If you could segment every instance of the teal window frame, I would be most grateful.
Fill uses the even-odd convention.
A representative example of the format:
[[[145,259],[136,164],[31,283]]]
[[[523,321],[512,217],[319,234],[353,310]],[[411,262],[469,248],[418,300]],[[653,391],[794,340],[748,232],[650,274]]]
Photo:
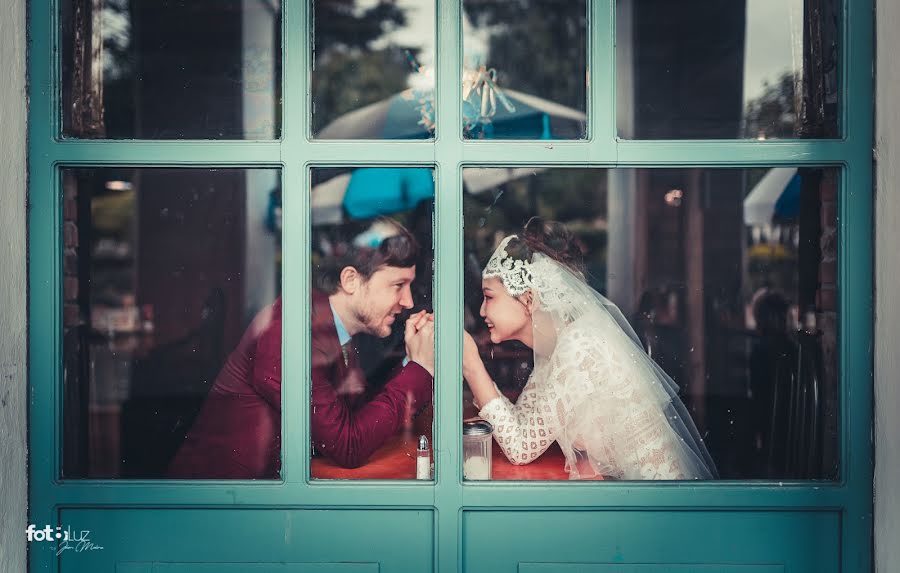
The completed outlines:
[[[270,141],[147,141],[73,140],[60,138],[58,1],[29,3],[29,260],[30,523],[54,523],[61,509],[84,507],[206,507],[323,508],[338,507],[420,509],[435,512],[435,566],[443,571],[461,568],[461,511],[508,509],[594,509],[841,511],[842,523],[841,571],[871,570],[872,493],[873,287],[873,106],[873,1],[844,0],[841,20],[840,138],[828,140],[745,141],[739,140],[671,141],[619,140],[616,135],[615,52],[615,0],[592,0],[589,4],[589,139],[578,141],[463,141],[460,131],[459,78],[462,50],[459,1],[437,0],[437,138],[432,141],[318,141],[309,139],[309,5],[301,0],[283,2],[282,138]],[[511,165],[606,167],[678,167],[831,166],[840,168],[838,225],[840,424],[841,479],[835,482],[585,483],[520,482],[462,483],[460,458],[462,302],[462,167]],[[435,434],[436,477],[434,483],[309,481],[308,449],[309,358],[306,352],[284,352],[283,481],[165,481],[60,480],[61,424],[62,210],[60,168],[73,166],[268,167],[283,170],[283,290],[295,294],[284,298],[284,348],[309,348],[309,184],[311,167],[391,165],[434,167],[437,180],[435,224],[437,343]],[[53,570],[49,552],[32,552],[34,570]]]

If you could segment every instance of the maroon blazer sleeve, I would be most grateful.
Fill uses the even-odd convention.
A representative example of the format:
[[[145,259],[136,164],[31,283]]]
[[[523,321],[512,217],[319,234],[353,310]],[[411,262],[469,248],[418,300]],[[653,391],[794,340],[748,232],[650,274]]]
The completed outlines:
[[[282,329],[282,323],[279,311],[258,339],[250,379],[250,383],[254,390],[280,414],[281,410]]]
[[[337,392],[328,377],[330,368],[314,357],[312,373],[311,422],[311,434],[314,446],[321,452],[343,467],[353,468],[362,465],[391,436],[395,434],[402,422],[408,403],[414,412],[423,408],[432,400],[432,378],[428,371],[412,361],[403,368],[368,402],[353,411]]]

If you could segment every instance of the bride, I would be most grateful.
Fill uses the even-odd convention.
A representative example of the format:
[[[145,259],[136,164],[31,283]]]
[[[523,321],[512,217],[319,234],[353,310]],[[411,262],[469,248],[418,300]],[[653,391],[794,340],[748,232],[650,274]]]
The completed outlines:
[[[501,242],[483,270],[483,301],[480,312],[488,327],[492,344],[518,339],[534,352],[534,370],[515,405],[501,394],[487,372],[471,334],[464,333],[463,372],[482,417],[493,425],[495,438],[510,462],[518,465],[533,462],[556,440],[564,453],[570,479],[674,480],[717,478],[716,468],[686,409],[678,397],[675,383],[644,351],[637,337],[617,307],[585,283],[580,252],[563,224],[532,217],[521,236],[510,235]]]

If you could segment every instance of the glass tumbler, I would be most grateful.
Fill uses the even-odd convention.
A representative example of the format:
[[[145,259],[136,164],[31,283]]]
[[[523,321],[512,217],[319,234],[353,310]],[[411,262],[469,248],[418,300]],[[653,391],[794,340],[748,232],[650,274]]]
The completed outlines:
[[[491,441],[493,428],[487,421],[473,421],[463,423],[463,462],[464,480],[490,480],[492,475],[492,446]]]

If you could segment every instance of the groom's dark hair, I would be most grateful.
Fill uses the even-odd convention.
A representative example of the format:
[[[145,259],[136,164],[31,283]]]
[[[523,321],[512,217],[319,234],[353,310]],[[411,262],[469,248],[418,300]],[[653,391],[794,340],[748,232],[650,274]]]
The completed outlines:
[[[352,237],[341,237],[335,243],[333,255],[325,258],[316,265],[313,274],[314,285],[327,294],[334,294],[339,288],[341,271],[348,266],[355,268],[366,282],[379,269],[386,266],[405,268],[414,266],[417,261],[420,247],[414,236],[401,224],[389,218],[379,217],[378,222],[392,226],[394,232],[374,246],[360,246],[353,243]]]
[[[511,257],[531,262],[534,253],[539,252],[551,258],[564,265],[581,277],[585,277],[585,267],[583,259],[583,252],[578,240],[562,223],[533,216],[526,224],[522,232],[517,239],[512,239],[506,249]]]

